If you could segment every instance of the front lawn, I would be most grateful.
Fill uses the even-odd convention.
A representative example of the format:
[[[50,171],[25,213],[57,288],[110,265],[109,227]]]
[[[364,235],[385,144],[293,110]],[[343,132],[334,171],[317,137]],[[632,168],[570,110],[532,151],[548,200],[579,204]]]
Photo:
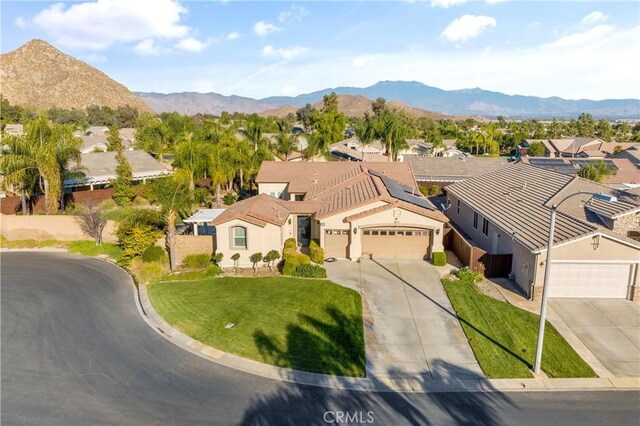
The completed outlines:
[[[151,302],[158,313],[168,322],[191,337],[220,350],[265,363],[300,370],[337,375],[363,377],[365,373],[365,349],[360,295],[354,291],[335,284],[327,280],[313,280],[278,276],[274,277],[229,277],[200,279],[189,281],[160,282],[149,285],[148,289]],[[229,323],[235,324],[231,329],[224,328]]]
[[[490,378],[515,378],[532,377],[531,369],[534,364],[539,316],[481,294],[472,282],[464,280],[453,281],[443,280],[443,285],[456,312],[478,362],[484,373]],[[547,322],[545,329],[545,336],[542,363],[542,370],[550,377],[596,377],[594,371],[570,346],[551,324]]]

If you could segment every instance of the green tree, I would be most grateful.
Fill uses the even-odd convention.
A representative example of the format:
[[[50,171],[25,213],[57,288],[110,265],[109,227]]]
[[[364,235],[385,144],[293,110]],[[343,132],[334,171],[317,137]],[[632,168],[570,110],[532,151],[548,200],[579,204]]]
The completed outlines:
[[[600,139],[604,141],[609,142],[613,140],[614,135],[614,131],[611,125],[607,120],[602,119],[597,122],[595,129],[595,136]]]
[[[540,142],[534,142],[532,143],[531,143],[527,151],[528,155],[536,157],[539,156],[543,156],[545,152],[545,150],[544,145]]]
[[[117,177],[111,182],[114,189],[112,197],[116,204],[120,206],[130,206],[135,195],[135,193],[132,185],[133,181],[133,175],[131,166],[128,161],[121,146],[120,147],[115,156],[117,164],[115,171]]]
[[[80,148],[82,141],[73,135],[74,130],[72,125],[51,124],[45,115],[41,115],[35,120],[26,124],[26,137],[13,139],[13,146],[8,146],[0,158],[0,169],[4,171],[9,169],[10,173],[5,172],[5,179],[16,182],[22,179],[33,178],[32,172],[37,172],[37,179],[45,196],[46,211],[50,214],[56,213],[60,208],[63,191],[64,178],[70,161],[80,162]]]
[[[275,142],[272,147],[274,152],[277,157],[285,162],[291,153],[298,149],[298,135],[294,135],[284,131],[281,131],[277,134]]]
[[[594,163],[585,165],[586,166],[581,167],[577,174],[582,178],[597,182],[600,182],[607,176],[614,174],[615,172],[610,168],[603,161],[599,161]]]
[[[122,140],[120,136],[118,127],[113,126],[108,129],[107,146],[107,151],[113,151],[117,152],[123,149]]]
[[[189,187],[191,191],[195,190],[195,180],[204,177],[207,169],[207,145],[198,139],[198,135],[191,131],[187,131],[183,135],[175,150],[174,164],[188,173],[189,177]]]
[[[354,129],[355,130],[355,134],[358,139],[361,146],[361,157],[364,162],[364,150],[365,146],[372,144],[375,139],[376,134],[375,130],[375,126],[373,121],[371,117],[366,113],[365,114],[364,120],[357,122]]]
[[[178,170],[172,176],[156,179],[150,185],[150,201],[158,205],[163,216],[165,224],[166,247],[169,254],[170,266],[172,272],[177,267],[175,250],[176,222],[179,217],[184,217],[190,214],[195,202],[194,192],[189,189],[189,175]]]
[[[263,146],[268,145],[268,141],[263,135],[262,125],[259,120],[253,119],[247,123],[246,127],[239,130],[240,134],[248,141],[252,144],[254,151],[257,151],[259,147]]]
[[[162,120],[151,114],[141,114],[136,121],[136,140],[135,144],[138,149],[141,149],[153,155],[158,159],[162,159],[162,154],[167,150],[168,136],[169,130]]]
[[[596,123],[591,114],[585,113],[581,113],[576,123],[576,131],[578,137],[593,137],[595,133],[596,127]]]

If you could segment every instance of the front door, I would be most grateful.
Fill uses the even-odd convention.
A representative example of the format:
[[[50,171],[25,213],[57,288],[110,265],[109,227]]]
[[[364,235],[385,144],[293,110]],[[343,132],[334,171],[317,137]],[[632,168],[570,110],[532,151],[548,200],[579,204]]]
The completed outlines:
[[[311,235],[311,220],[310,216],[297,216],[297,239],[298,245],[304,247],[309,246]]]

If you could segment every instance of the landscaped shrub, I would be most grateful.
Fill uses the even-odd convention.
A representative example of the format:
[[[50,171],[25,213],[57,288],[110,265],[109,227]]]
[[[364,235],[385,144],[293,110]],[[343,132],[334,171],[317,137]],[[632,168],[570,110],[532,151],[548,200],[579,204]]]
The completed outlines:
[[[454,274],[458,279],[475,283],[483,282],[484,278],[483,274],[471,271],[468,267],[464,267],[455,271]]]
[[[309,256],[311,260],[315,263],[319,264],[323,264],[324,258],[324,250],[320,246],[318,241],[314,239],[310,242],[309,249]]]
[[[293,238],[288,238],[284,243],[283,251],[289,248],[297,249],[297,247],[296,240]]]
[[[218,253],[212,254],[211,259],[211,261],[214,265],[219,266],[222,261],[224,257],[224,254],[220,252],[221,253]]]
[[[141,257],[143,262],[148,263],[156,262],[159,263],[165,263],[168,261],[168,257],[166,251],[161,247],[153,245],[149,247],[143,252]]]
[[[208,254],[191,254],[184,257],[182,261],[182,266],[188,269],[200,270],[208,267],[212,263],[210,262],[211,256]]]
[[[304,264],[298,264],[295,269],[294,276],[298,277],[313,278],[326,278],[327,274],[325,268],[318,265]]]
[[[121,219],[116,234],[123,249],[123,259],[129,260],[142,254],[146,249],[154,244],[163,234],[161,230],[162,226],[162,218],[159,212],[148,209],[135,209],[126,212],[126,216]]]
[[[279,252],[276,250],[270,250],[264,258],[263,261],[268,265],[270,270],[272,270],[272,268],[276,261],[281,257]]]
[[[148,263],[141,262],[140,260],[134,260],[131,266],[131,270],[136,278],[138,282],[144,284],[160,280],[164,276],[166,272],[166,267],[156,262]]]
[[[257,264],[261,261],[263,260],[263,256],[261,252],[256,252],[250,256],[250,261],[252,262],[254,271],[258,272],[257,271]]]
[[[223,203],[226,205],[230,205],[234,204],[237,198],[233,193],[229,192],[225,194],[223,198]]]
[[[231,260],[233,260],[234,264],[234,269],[237,273],[238,264],[239,258],[240,260],[240,254],[238,253],[236,253],[231,256]]]
[[[295,253],[289,253],[284,259],[282,273],[284,275],[295,276],[296,269],[299,265],[310,264],[311,262],[310,258],[306,255],[301,253],[293,252]]]
[[[432,257],[432,263],[436,266],[442,266],[446,265],[446,254],[443,252],[433,252]]]

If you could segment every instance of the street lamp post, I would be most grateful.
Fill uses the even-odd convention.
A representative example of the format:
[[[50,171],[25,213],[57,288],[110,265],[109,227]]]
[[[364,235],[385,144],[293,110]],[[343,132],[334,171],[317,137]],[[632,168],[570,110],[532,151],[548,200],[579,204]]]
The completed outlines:
[[[590,195],[594,198],[609,202],[613,202],[618,201],[616,197],[611,195],[584,191],[580,191],[567,196],[551,207],[551,213],[546,257],[544,278],[543,283],[543,290],[540,311],[540,317],[538,334],[534,367],[533,371],[538,374],[541,369],[543,342],[544,344],[544,333],[546,321],[547,300],[549,291],[549,284],[551,272],[551,266],[553,242],[556,216],[558,207],[569,198],[580,195]]]

